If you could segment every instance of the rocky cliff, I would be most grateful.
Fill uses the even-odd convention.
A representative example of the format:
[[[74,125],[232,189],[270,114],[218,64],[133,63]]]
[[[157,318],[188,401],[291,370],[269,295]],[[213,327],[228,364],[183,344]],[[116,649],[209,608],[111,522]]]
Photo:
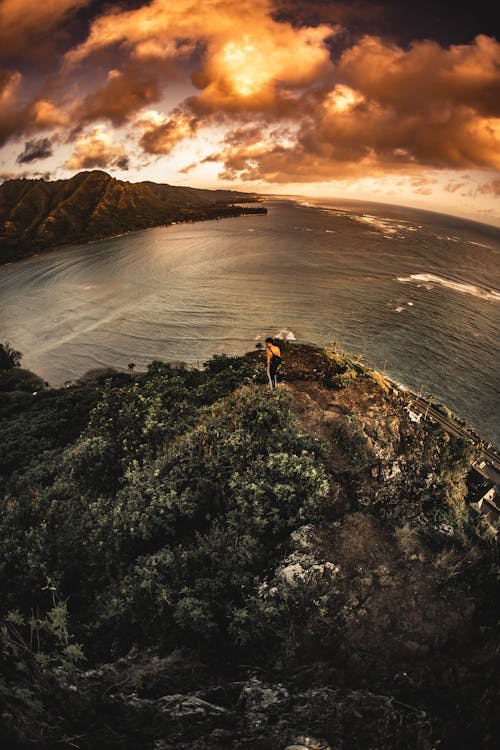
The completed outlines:
[[[470,443],[448,435],[431,423],[415,424],[407,413],[408,397],[381,376],[338,352],[284,343],[283,384],[272,394],[266,388],[261,351],[239,358],[215,357],[201,373],[154,362],[145,374],[94,373],[73,388],[39,394],[5,391],[0,417],[4,442],[0,452],[0,484],[4,505],[0,531],[4,560],[1,567],[3,740],[7,747],[153,748],[167,750],[283,750],[495,748],[499,730],[498,547],[490,529],[468,511],[464,481],[475,453]]]
[[[246,210],[232,203],[252,200],[257,196],[231,191],[214,191],[157,184],[151,182],[131,183],[120,181],[101,171],[81,172],[70,179],[51,181],[22,179],[10,180],[0,185],[0,262],[28,255],[37,250],[72,243],[80,243],[130,231],[166,224],[176,221],[195,220],[239,215]]]

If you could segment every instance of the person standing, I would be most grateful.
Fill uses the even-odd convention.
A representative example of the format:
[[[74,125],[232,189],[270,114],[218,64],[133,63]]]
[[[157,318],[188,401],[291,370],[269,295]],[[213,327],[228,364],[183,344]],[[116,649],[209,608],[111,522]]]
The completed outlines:
[[[271,391],[276,388],[277,382],[277,373],[282,361],[280,348],[275,344],[272,338],[266,338],[265,342],[266,346],[266,354],[267,372]]]

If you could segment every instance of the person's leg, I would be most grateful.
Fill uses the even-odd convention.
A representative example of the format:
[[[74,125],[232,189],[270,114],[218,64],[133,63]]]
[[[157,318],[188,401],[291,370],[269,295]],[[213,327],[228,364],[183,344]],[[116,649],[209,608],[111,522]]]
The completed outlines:
[[[268,363],[267,368],[267,372],[269,383],[270,388],[272,391],[273,387],[273,381],[271,369],[272,365]]]
[[[275,388],[277,385],[277,378],[279,367],[280,369],[281,362],[278,362],[275,369],[274,376],[274,380]]]
[[[270,365],[270,377],[271,387],[272,389],[276,388],[276,374],[278,365],[274,359],[273,359]]]

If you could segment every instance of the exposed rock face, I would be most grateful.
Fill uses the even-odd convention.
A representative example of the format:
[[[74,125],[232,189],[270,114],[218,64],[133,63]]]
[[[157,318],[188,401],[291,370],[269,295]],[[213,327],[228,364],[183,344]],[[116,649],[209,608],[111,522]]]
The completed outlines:
[[[229,204],[235,201],[245,202],[256,196],[232,191],[213,191],[157,184],[148,182],[134,184],[118,180],[101,171],[81,172],[70,179],[53,181],[19,179],[7,181],[0,186],[0,262],[30,254],[36,250],[71,243],[78,243],[182,220],[195,220],[239,215],[246,210]]]
[[[311,689],[286,688],[283,684],[266,682],[254,675],[241,685],[232,698],[227,691],[219,689],[219,696],[230,702],[229,707],[216,704],[194,694],[168,694],[155,699],[140,698],[137,693],[115,692],[111,691],[101,704],[101,711],[114,716],[114,722],[126,736],[126,747],[162,750],[216,750],[227,747],[238,750],[332,750],[336,747],[369,747],[375,750],[399,750],[402,746],[415,747],[411,744],[415,731],[420,739],[420,747],[428,747],[429,724],[424,714],[394,702],[391,697],[366,690],[322,687]],[[109,736],[105,746],[114,747],[113,741]],[[200,694],[212,692],[205,689],[200,684]],[[185,663],[187,671],[190,667],[188,658]],[[103,723],[98,715],[93,720]]]

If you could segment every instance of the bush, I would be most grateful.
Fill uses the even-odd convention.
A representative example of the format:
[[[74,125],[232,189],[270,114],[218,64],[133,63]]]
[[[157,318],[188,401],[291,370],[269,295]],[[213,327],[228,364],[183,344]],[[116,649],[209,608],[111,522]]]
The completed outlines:
[[[0,391],[4,393],[15,392],[29,392],[30,394],[45,388],[45,381],[41,378],[30,371],[17,367],[13,367],[0,374]]]
[[[20,363],[22,358],[22,354],[14,349],[7,343],[0,343],[0,372],[8,370],[14,367],[18,367]]]
[[[3,747],[43,747],[58,745],[65,733],[65,718],[68,714],[68,697],[70,680],[74,678],[76,665],[83,659],[83,653],[80,646],[73,642],[68,630],[67,605],[54,599],[47,615],[41,618],[34,615],[26,617],[15,611],[9,612],[0,624],[0,694],[2,705],[2,721],[0,727],[0,741]]]
[[[354,416],[345,416],[335,421],[332,426],[332,438],[342,450],[353,466],[357,469],[363,469],[370,465],[374,459],[373,451],[364,432],[363,427],[359,420]]]
[[[103,539],[91,547],[104,547],[104,538],[109,536],[108,521],[112,517],[113,548],[106,544],[106,566],[110,571],[121,567],[121,573],[109,581],[95,601],[98,627],[121,633],[122,646],[132,632],[149,631],[153,638],[177,642],[226,639],[229,613],[253,594],[255,579],[275,564],[292,530],[314,516],[317,506],[328,490],[326,475],[320,461],[321,449],[311,438],[297,434],[290,417],[285,393],[276,398],[254,388],[245,388],[201,414],[198,425],[160,453],[154,461],[138,465],[128,473],[126,483],[117,494],[115,505],[108,508],[109,517],[97,519],[103,529]]]

